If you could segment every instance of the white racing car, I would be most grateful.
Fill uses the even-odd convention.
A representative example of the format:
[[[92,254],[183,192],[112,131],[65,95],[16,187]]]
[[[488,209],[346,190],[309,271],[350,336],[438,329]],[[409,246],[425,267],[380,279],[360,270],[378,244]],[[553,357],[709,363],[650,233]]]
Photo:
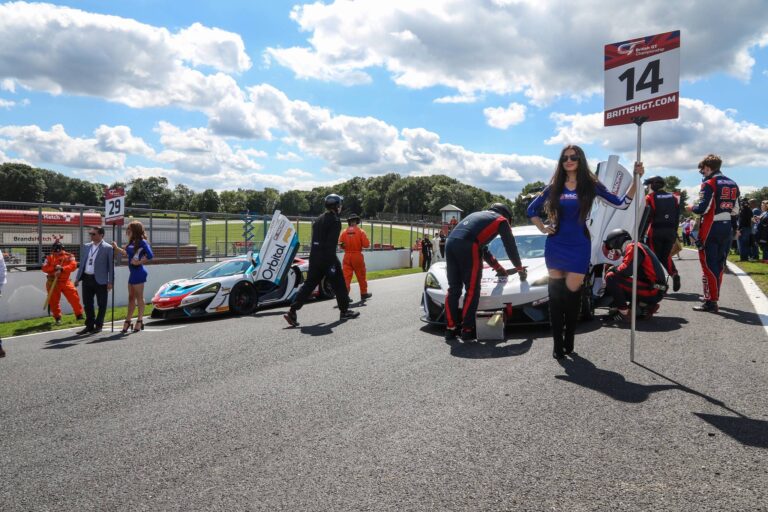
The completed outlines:
[[[507,323],[545,323],[549,322],[548,303],[548,272],[545,264],[544,253],[546,238],[534,225],[513,227],[513,232],[521,259],[528,272],[527,280],[521,282],[517,274],[499,278],[493,269],[484,264],[478,308],[478,311],[504,311]],[[625,210],[619,210],[595,201],[587,226],[592,240],[592,253],[590,270],[586,278],[580,314],[581,319],[591,319],[594,314],[595,304],[601,305],[605,302],[603,277],[606,267],[618,263],[621,254],[605,252],[602,242],[607,232],[615,228],[622,228],[631,233],[635,217],[635,205]],[[445,262],[439,262],[432,265],[427,273],[421,303],[423,312],[422,321],[440,325],[446,324],[445,307],[448,284]],[[631,184],[632,174],[618,163],[618,157],[612,155],[607,162],[600,162],[597,172],[599,178],[615,195],[623,195]],[[513,267],[506,254],[501,240],[498,236],[489,245],[490,251],[508,271]],[[640,193],[639,211],[644,210],[644,194]]]
[[[516,274],[499,278],[493,268],[484,263],[478,307],[478,311],[503,310],[508,323],[537,323],[548,322],[548,274],[544,259],[544,249],[546,236],[533,226],[513,227],[513,232],[523,266],[527,267],[528,276],[526,281],[521,281]],[[445,324],[445,307],[448,285],[445,262],[438,262],[431,266],[426,276],[424,292],[422,297],[423,321],[435,324]],[[505,251],[500,237],[496,237],[489,245],[489,250],[508,271],[512,266]]]

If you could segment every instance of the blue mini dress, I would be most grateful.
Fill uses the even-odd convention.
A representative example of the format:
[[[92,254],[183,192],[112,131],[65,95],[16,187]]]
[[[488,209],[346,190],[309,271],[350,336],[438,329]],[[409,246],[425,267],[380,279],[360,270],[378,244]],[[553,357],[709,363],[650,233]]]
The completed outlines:
[[[133,265],[130,263],[134,258],[139,259],[145,257],[150,260],[154,257],[150,245],[145,240],[142,240],[137,252],[131,242],[126,248],[126,251],[129,262],[128,269],[129,267],[129,284],[141,284],[146,282],[148,274],[143,265]]]
[[[591,243],[585,223],[580,220],[580,210],[577,192],[566,187],[561,196],[557,232],[552,235],[548,235],[545,244],[545,260],[547,268],[569,272],[584,274],[588,271],[591,255]],[[618,209],[626,209],[632,201],[627,196],[619,197],[609,192],[602,183],[597,182],[595,186],[596,197]],[[536,216],[541,217],[544,204],[549,195],[550,187],[548,185],[530,204],[527,210],[528,219]]]

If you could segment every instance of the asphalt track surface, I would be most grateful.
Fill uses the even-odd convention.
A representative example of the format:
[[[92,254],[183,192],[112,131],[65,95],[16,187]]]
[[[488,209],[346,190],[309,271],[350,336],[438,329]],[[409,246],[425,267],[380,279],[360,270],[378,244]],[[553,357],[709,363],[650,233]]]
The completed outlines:
[[[362,317],[340,324],[332,302],[311,303],[300,311],[301,328],[286,328],[281,308],[242,318],[229,317],[185,323],[151,322],[143,333],[123,337],[104,334],[83,339],[66,332],[6,340],[7,358],[0,360],[0,511],[180,510],[570,510],[765,510],[768,460],[768,337],[736,277],[725,275],[721,315],[692,312],[701,286],[695,252],[685,252],[681,266],[684,288],[666,300],[653,323],[638,322],[636,364],[629,363],[629,330],[625,327],[600,327],[599,321],[582,324],[575,343],[578,355],[561,364],[551,358],[552,339],[543,328],[510,329],[505,344],[446,345],[441,334],[420,324],[418,304],[423,276],[413,275],[372,282],[373,299],[358,307]]]

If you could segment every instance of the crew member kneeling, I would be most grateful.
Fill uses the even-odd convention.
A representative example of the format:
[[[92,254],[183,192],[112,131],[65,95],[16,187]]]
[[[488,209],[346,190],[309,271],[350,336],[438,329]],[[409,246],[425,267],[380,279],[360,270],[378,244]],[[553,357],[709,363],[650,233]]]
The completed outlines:
[[[446,340],[454,340],[458,333],[458,325],[462,323],[461,340],[473,342],[476,337],[475,314],[478,306],[483,266],[481,258],[494,268],[499,276],[506,276],[507,272],[489,251],[487,246],[496,236],[500,235],[506,252],[519,274],[521,280],[526,280],[526,272],[522,265],[511,228],[511,212],[507,206],[501,203],[494,203],[488,210],[471,214],[455,226],[448,237],[446,245],[446,268],[449,287],[446,303],[446,317],[447,323]],[[464,288],[466,288],[463,309],[459,317],[459,302]]]
[[[663,298],[667,288],[665,271],[659,259],[647,245],[641,243],[637,244],[632,242],[631,234],[622,229],[614,229],[609,233],[604,242],[605,247],[609,250],[617,250],[622,252],[623,258],[620,264],[606,274],[606,293],[613,298],[607,321],[630,320],[630,312],[627,298],[631,298],[633,261],[636,245],[639,249],[637,265],[639,278],[637,282],[637,289],[638,303],[645,303],[645,310],[644,319],[650,319],[659,308],[659,303]]]

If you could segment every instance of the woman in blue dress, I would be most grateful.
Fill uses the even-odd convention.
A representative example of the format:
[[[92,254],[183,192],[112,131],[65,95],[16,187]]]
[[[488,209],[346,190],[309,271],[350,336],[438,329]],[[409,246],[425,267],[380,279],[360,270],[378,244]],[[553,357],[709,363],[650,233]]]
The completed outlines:
[[[144,329],[143,319],[145,307],[144,288],[148,274],[143,265],[153,258],[151,247],[147,241],[143,225],[138,221],[133,221],[126,227],[126,237],[129,241],[125,248],[121,248],[113,241],[113,248],[129,259],[129,276],[128,285],[129,301],[125,320],[121,333],[127,333],[133,325],[133,333]],[[137,318],[135,324],[131,322],[134,309],[137,308]]]
[[[549,275],[549,305],[554,344],[553,357],[559,359],[573,352],[575,331],[581,302],[581,288],[588,269],[591,255],[591,241],[585,224],[595,199],[599,198],[609,205],[619,209],[627,209],[635,193],[635,179],[623,198],[610,193],[591,171],[583,150],[576,145],[569,145],[562,150],[556,170],[548,186],[532,201],[527,210],[527,215],[540,231],[548,235],[545,246],[545,259]],[[641,177],[644,172],[642,163],[636,162],[634,172]],[[548,218],[548,225],[542,219],[542,214]]]

